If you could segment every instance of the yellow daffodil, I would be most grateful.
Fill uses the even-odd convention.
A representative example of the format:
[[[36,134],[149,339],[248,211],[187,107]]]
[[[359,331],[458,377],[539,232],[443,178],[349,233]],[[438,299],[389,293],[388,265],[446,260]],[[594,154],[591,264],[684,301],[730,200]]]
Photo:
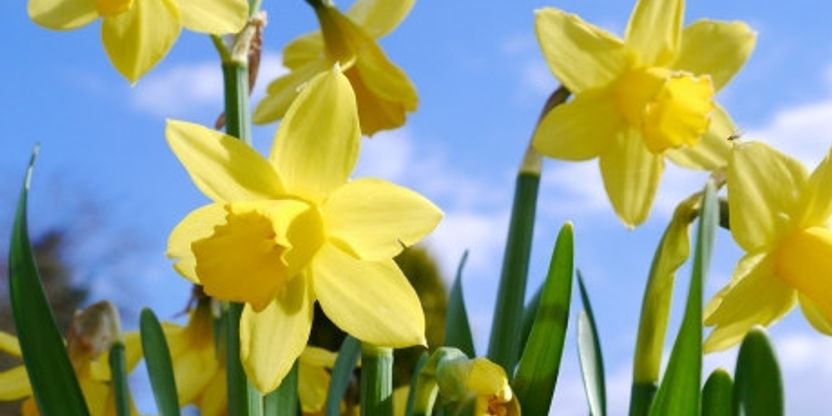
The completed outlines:
[[[462,402],[470,399],[474,399],[474,416],[517,416],[521,414],[519,404],[511,389],[504,369],[485,358],[477,358],[471,359],[461,358],[452,360],[438,366],[436,376],[439,391],[445,401],[452,402]]]
[[[222,416],[226,414],[227,403],[226,382],[226,374],[217,354],[213,332],[213,318],[210,307],[210,300],[206,298],[199,301],[198,305],[191,313],[189,321],[185,327],[170,323],[163,324],[173,366],[180,406],[195,405],[203,416]]]
[[[360,135],[355,96],[346,77],[336,67],[315,77],[292,104],[279,128],[268,160],[230,136],[190,123],[169,121],[166,134],[170,146],[188,171],[196,186],[214,202],[190,213],[170,234],[167,254],[176,260],[175,269],[215,298],[246,303],[240,323],[241,357],[250,380],[264,393],[276,388],[306,346],[311,327],[314,301],[319,301],[322,309],[335,324],[358,339],[377,346],[402,347],[424,343],[424,315],[415,292],[392,259],[404,247],[418,242],[437,225],[442,215],[436,206],[415,192],[379,179],[348,180],[359,153]]]
[[[283,64],[291,70],[289,74],[279,77],[268,86],[267,95],[258,105],[253,117],[255,123],[268,123],[282,118],[297,94],[298,88],[317,74],[327,70],[336,62],[347,68],[344,73],[351,82],[357,99],[361,131],[368,136],[381,130],[394,129],[404,124],[407,112],[415,111],[418,104],[418,97],[414,86],[405,73],[388,59],[376,41],[396,28],[412,8],[414,0],[357,0],[344,15],[328,2],[311,0],[322,30],[302,36],[289,43],[283,51]]]
[[[114,334],[105,326],[109,323],[99,315],[100,309],[95,309],[98,304],[76,315],[71,332],[67,339],[67,350],[91,416],[115,416],[115,394],[110,381],[109,350]],[[21,365],[0,373],[0,401],[14,401],[24,399],[20,413],[25,416],[39,415],[25,367]],[[141,358],[142,351],[138,332],[131,332],[123,335],[128,370],[132,370]],[[15,357],[21,357],[21,349],[17,338],[5,332],[0,332],[0,351]],[[134,407],[130,413],[138,414]],[[89,311],[93,314],[84,313]]]
[[[639,0],[632,14],[623,40],[570,14],[549,8],[537,11],[536,31],[543,54],[552,72],[575,95],[573,100],[552,110],[541,120],[533,139],[534,147],[543,154],[555,158],[574,161],[587,160],[598,157],[606,191],[616,213],[627,226],[637,226],[648,217],[664,166],[664,157],[686,168],[710,170],[725,165],[730,150],[726,138],[734,132],[730,119],[714,102],[714,94],[727,83],[746,61],[755,43],[755,35],[745,23],[702,20],[682,29],[684,0]]]
[[[114,67],[133,84],[159,62],[168,52],[178,37],[183,26],[195,32],[217,34],[235,33],[241,30],[248,18],[248,4],[246,0],[28,0],[28,13],[31,19],[41,26],[56,30],[69,30],[81,27],[100,17],[102,21],[102,42],[109,58]]]
[[[331,377],[330,372],[335,362],[337,354],[322,348],[307,346],[298,359],[298,392],[302,410],[304,415],[322,415],[326,403],[326,399]]]
[[[717,326],[706,341],[705,348],[710,351],[723,349],[738,343],[754,325],[767,326],[789,312],[799,300],[806,319],[820,332],[832,336],[832,151],[810,176],[800,163],[761,143],[752,142],[735,145],[728,169],[728,182],[729,222],[734,239],[746,253],[736,266],[731,282],[716,295],[705,310],[705,324]]]

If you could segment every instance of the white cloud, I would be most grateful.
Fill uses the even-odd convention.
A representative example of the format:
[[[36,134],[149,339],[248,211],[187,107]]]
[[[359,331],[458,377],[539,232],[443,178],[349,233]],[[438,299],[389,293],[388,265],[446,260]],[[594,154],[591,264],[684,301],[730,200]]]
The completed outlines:
[[[760,140],[768,143],[780,150],[802,161],[811,169],[826,155],[832,142],[832,98],[824,100],[783,109],[774,114],[769,123],[758,128],[750,130],[745,136],[748,140]]]
[[[133,104],[137,109],[162,117],[185,117],[207,111],[215,111],[219,114],[223,105],[223,81],[221,65],[218,61],[210,60],[200,62],[184,63],[163,71],[151,72],[137,85],[132,96]],[[261,59],[261,65],[257,83],[253,92],[252,105],[265,95],[266,85],[273,79],[286,72],[281,63],[280,54],[265,51]]]

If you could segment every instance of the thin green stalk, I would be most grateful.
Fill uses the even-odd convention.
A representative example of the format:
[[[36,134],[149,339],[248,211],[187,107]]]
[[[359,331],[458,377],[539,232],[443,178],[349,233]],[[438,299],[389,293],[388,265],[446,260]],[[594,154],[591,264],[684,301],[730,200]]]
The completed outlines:
[[[263,415],[266,416],[298,415],[298,362],[296,361],[292,369],[283,380],[277,389],[263,397]]]
[[[109,356],[109,361],[112,377],[112,383],[114,388],[116,416],[130,416],[130,397],[127,382],[127,369],[125,351],[125,347],[122,341],[116,341],[111,345]]]
[[[224,62],[222,66],[224,83],[226,120],[226,132],[230,135],[240,139],[247,144],[251,145],[251,119],[249,108],[248,68],[247,64],[235,61]]]
[[[360,385],[361,416],[391,416],[393,408],[392,397],[392,378],[393,352],[391,348],[378,347],[364,343],[362,347],[362,367]]]
[[[525,294],[538,191],[541,174],[542,158],[529,144],[516,180],[515,191],[496,304],[494,313],[488,352],[488,357],[511,373],[519,357]],[[554,107],[564,102],[569,97],[569,91],[562,87],[552,94],[547,101],[541,114],[540,120]]]
[[[239,326],[240,317],[243,309],[243,304],[237,303],[225,303],[222,316],[224,332],[224,339],[227,383],[228,405],[228,412],[229,416],[248,416],[248,395],[247,380],[240,359]]]

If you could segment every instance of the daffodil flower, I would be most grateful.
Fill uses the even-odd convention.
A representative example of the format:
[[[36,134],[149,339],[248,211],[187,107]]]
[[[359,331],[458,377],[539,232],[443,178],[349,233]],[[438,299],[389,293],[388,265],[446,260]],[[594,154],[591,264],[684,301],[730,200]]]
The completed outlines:
[[[70,351],[70,359],[75,369],[77,378],[88,407],[91,416],[115,416],[115,394],[111,384],[108,350],[99,351],[95,348],[90,349],[90,344],[82,337],[70,337],[67,346]],[[21,406],[21,415],[26,416],[33,416],[39,414],[25,367],[21,365],[4,371],[0,372],[0,401],[14,401],[24,399]],[[138,331],[124,334],[124,338],[127,366],[128,370],[132,370],[141,358],[142,353]],[[0,332],[0,351],[18,358],[22,357],[19,343],[17,338],[5,332]],[[131,414],[137,415],[136,408],[131,408]]]
[[[246,0],[28,0],[28,13],[31,19],[41,26],[56,30],[71,30],[87,25],[97,18],[101,18],[102,42],[109,58],[114,67],[133,84],[159,62],[168,52],[178,37],[183,25],[194,32],[217,34],[238,33],[248,20],[248,4]]]
[[[470,399],[474,399],[474,416],[520,416],[520,406],[510,387],[506,374],[503,368],[485,358],[478,358],[471,359],[464,358],[451,360],[438,366],[436,377],[440,393],[444,401],[453,402],[462,402]]]
[[[192,311],[187,325],[183,327],[172,323],[163,323],[163,328],[169,348],[180,406],[195,405],[203,416],[223,416],[227,412],[226,374],[224,368],[218,361],[218,356],[215,346],[215,338],[213,332],[213,318],[210,307],[210,299],[200,300],[197,307]]]
[[[315,415],[322,414],[325,404],[331,378],[330,374],[338,354],[319,347],[307,346],[298,359],[298,393],[302,411],[304,415]]]
[[[809,176],[802,164],[761,143],[751,142],[735,145],[732,155],[727,176],[730,227],[734,239],[746,253],[736,266],[730,283],[715,296],[705,310],[705,323],[716,327],[706,341],[705,348],[709,351],[725,349],[739,342],[754,325],[768,326],[786,314],[799,302],[807,320],[821,333],[832,335],[832,151]]]
[[[268,159],[230,136],[193,124],[170,120],[166,134],[170,146],[190,174],[197,187],[214,202],[190,213],[170,234],[167,254],[176,260],[175,268],[191,281],[202,286],[207,294],[219,299],[246,303],[240,323],[241,359],[251,381],[264,393],[277,387],[306,345],[312,325],[313,303],[318,300],[324,312],[337,326],[364,342],[380,346],[402,347],[425,343],[424,317],[417,295],[392,258],[404,247],[418,242],[437,225],[442,215],[438,208],[418,193],[379,179],[348,180],[359,154],[360,134],[355,97],[349,82],[337,66],[315,77],[296,99],[281,123]]]
[[[418,104],[418,97],[414,86],[405,73],[388,59],[376,41],[396,28],[412,8],[414,0],[357,0],[344,15],[328,2],[311,0],[322,30],[302,36],[289,43],[283,51],[283,64],[291,70],[289,74],[279,77],[267,87],[267,96],[257,105],[253,118],[254,122],[261,124],[272,122],[282,118],[297,94],[297,89],[317,74],[327,70],[336,62],[347,68],[344,73],[351,82],[357,99],[361,130],[365,135],[371,135],[381,130],[394,129],[404,124],[407,112],[415,111]]]
[[[755,35],[745,23],[702,20],[682,29],[684,0],[639,0],[631,16],[623,40],[570,14],[550,8],[537,11],[536,22],[537,37],[546,60],[552,72],[575,95],[573,100],[552,110],[541,121],[532,140],[535,148],[543,154],[554,158],[576,161],[598,158],[606,191],[616,213],[627,226],[636,226],[648,218],[664,166],[665,157],[686,168],[712,170],[725,165],[730,150],[726,138],[735,133],[728,115],[714,103],[714,94],[727,83],[746,61],[755,43]]]

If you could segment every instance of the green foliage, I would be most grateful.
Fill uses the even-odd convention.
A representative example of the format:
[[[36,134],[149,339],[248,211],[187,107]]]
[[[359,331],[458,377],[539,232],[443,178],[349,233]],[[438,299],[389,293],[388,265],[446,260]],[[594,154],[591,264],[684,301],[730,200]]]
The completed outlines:
[[[176,384],[168,345],[162,328],[155,314],[148,307],[141,310],[140,323],[141,342],[151,385],[158,411],[163,416],[179,416],[179,411]]]
[[[340,416],[341,412],[341,404],[345,394],[352,380],[353,372],[357,364],[361,351],[361,342],[349,335],[343,342],[336,359],[335,364],[332,370],[330,384],[327,396],[326,405],[326,416]]]
[[[602,416],[606,414],[606,390],[602,350],[593,312],[587,291],[581,273],[577,271],[579,287],[584,310],[579,314],[578,323],[578,348],[583,380],[591,416]]]
[[[775,352],[763,329],[755,328],[746,335],[740,347],[736,365],[733,401],[734,414],[752,416],[780,416],[785,414],[785,409],[782,378]]]
[[[733,381],[729,373],[721,368],[713,371],[707,380],[702,391],[702,416],[733,416]]]
[[[445,327],[444,345],[457,348],[464,352],[467,356],[475,356],[475,350],[466,308],[462,283],[463,270],[469,253],[466,251],[461,258],[458,267],[457,272],[451,292],[447,310],[447,316]]]

